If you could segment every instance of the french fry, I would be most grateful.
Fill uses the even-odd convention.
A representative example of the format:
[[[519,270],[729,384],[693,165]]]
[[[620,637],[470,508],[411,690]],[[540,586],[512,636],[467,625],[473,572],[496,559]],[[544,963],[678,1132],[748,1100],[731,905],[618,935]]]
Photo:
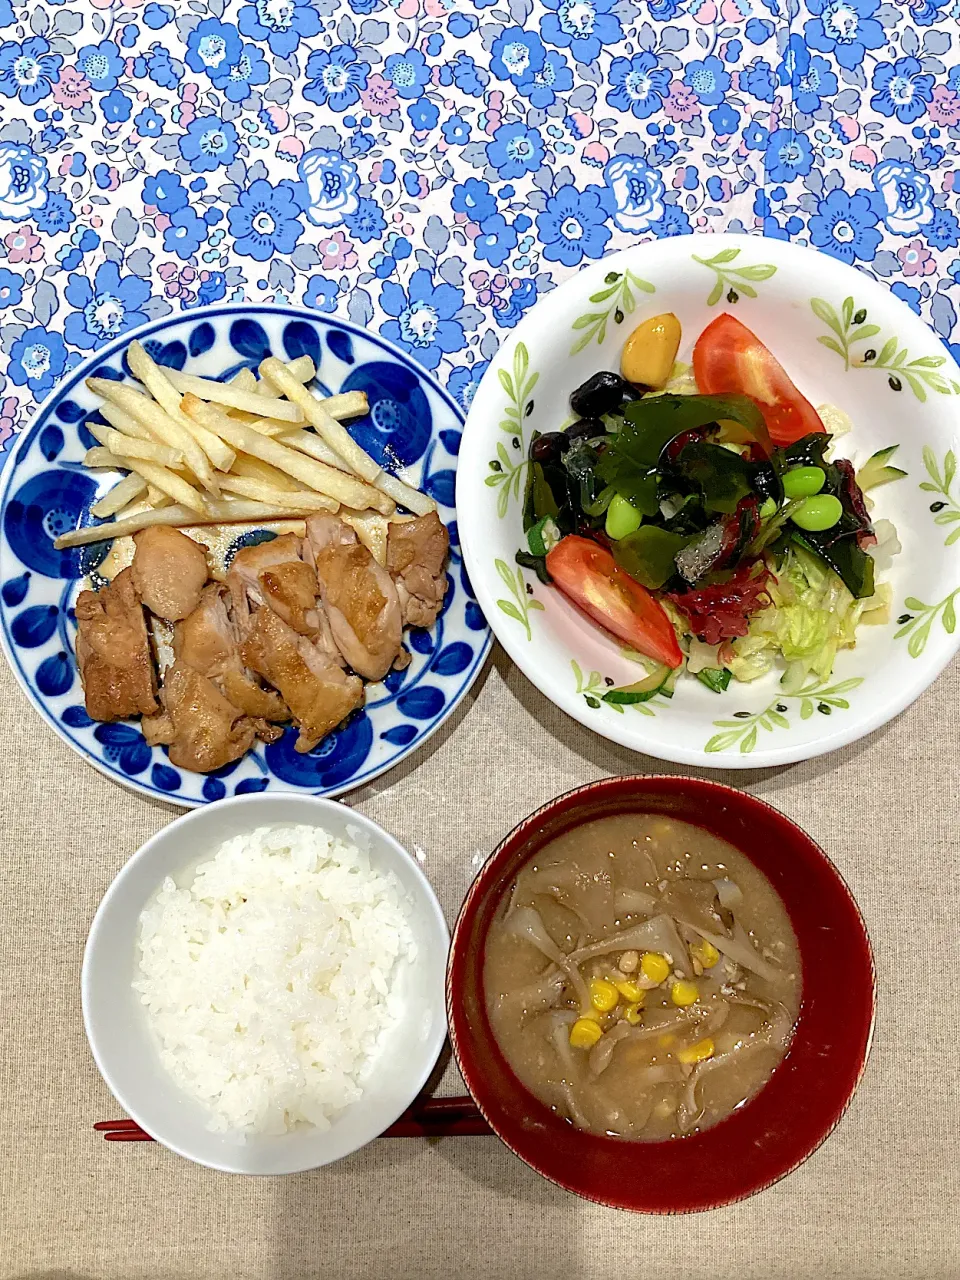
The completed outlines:
[[[302,386],[289,372],[284,364],[275,357],[267,357],[259,366],[261,375],[281,394],[298,406],[307,422],[314,427],[327,444],[339,455],[353,472],[369,483],[374,483],[381,471],[379,465],[355,443],[344,428],[332,418],[321,402]]]
[[[259,420],[258,415],[246,411],[233,408],[226,406],[221,406],[226,414],[233,419],[248,425],[252,425]],[[283,428],[287,430],[294,429],[291,423],[283,423]]]
[[[131,415],[114,404],[103,402],[99,408],[99,412],[109,425],[129,436],[142,440],[155,441],[157,437],[150,429]]]
[[[377,513],[368,511],[358,512],[340,509],[340,518],[355,531],[361,543],[363,543],[382,567],[386,565],[389,520]]]
[[[141,475],[145,480],[170,497],[176,503],[183,505],[199,515],[205,515],[207,510],[206,502],[199,492],[182,477],[162,466],[137,458],[124,459],[123,465]]]
[[[382,471],[376,482],[376,487],[398,504],[406,507],[416,515],[425,515],[437,509],[437,504],[433,499],[407,484],[391,473]]]
[[[187,428],[216,468],[221,471],[228,471],[232,465],[236,454],[216,436],[196,423],[192,423],[185,416],[181,414],[184,424],[191,423]]]
[[[263,397],[271,398],[275,395],[269,385],[257,379],[252,370],[244,367],[228,381],[231,386],[245,392],[255,393]],[[287,363],[287,367],[300,382],[309,382],[315,377],[316,369],[311,357],[305,355]],[[251,424],[258,419],[259,415],[249,414],[242,410],[228,407],[229,416],[238,418]]]
[[[117,520],[124,520],[134,515],[153,510],[151,506],[139,500],[135,500],[116,513]]]
[[[351,392],[331,397],[321,402],[333,418],[339,421],[364,415],[368,412],[368,402],[365,392]],[[234,410],[230,416],[247,423],[262,433],[273,438],[282,437],[287,433],[293,434],[304,429],[287,423],[263,417],[257,417]],[[341,458],[339,460],[328,465],[336,465],[341,469],[349,470]],[[332,450],[328,449],[323,461],[336,456]]]
[[[130,473],[117,482],[104,496],[91,506],[90,513],[98,518],[105,518],[114,515],[147,491],[149,497],[147,481],[134,473]]]
[[[349,392],[322,400],[323,405],[331,415],[339,421],[349,418],[360,416],[368,412],[368,402],[365,392]],[[252,426],[263,434],[273,437],[279,436],[285,432],[293,432],[303,429],[294,424],[234,408],[227,408],[228,416],[235,420]],[[262,383],[254,383],[259,387]]]
[[[417,515],[424,515],[437,509],[434,501],[389,473],[381,470],[374,482],[374,486],[398,503],[406,507]],[[285,432],[277,437],[278,442],[289,445],[325,464],[349,472],[345,461],[317,434],[302,429]]]
[[[244,414],[241,419],[239,412],[235,411],[231,416],[237,418],[262,434],[271,438],[279,438],[285,435],[291,428],[290,424],[282,423],[266,418],[256,418],[252,415]],[[298,428],[292,428],[295,432]]]
[[[256,392],[259,384],[252,370],[248,368],[241,368],[229,381],[229,385],[239,390],[252,393]]]
[[[323,399],[315,397],[329,416],[339,421],[364,415],[369,411],[369,403],[366,393],[361,391],[355,391],[334,395]]]
[[[315,364],[309,355],[302,355],[286,363],[287,370],[301,383],[306,383],[313,380],[317,372]]]
[[[125,469],[125,465],[120,459],[113,455],[108,448],[101,446],[96,446],[87,450],[84,456],[83,465],[89,468],[102,468]]]
[[[280,517],[251,521],[224,522],[219,525],[204,525],[182,526],[182,531],[188,536],[201,543],[211,551],[215,560],[219,559],[225,550],[224,539],[232,540],[243,533],[267,530],[276,534],[292,533],[301,538],[306,537],[306,520],[302,517],[290,518],[288,514]],[[222,578],[222,574],[218,572],[213,575],[218,578]]]
[[[339,510],[339,503],[332,499],[316,493],[300,490],[292,491],[267,484],[258,479],[231,474],[221,479],[221,487],[226,492],[236,493],[274,506],[284,507],[294,510],[312,509],[316,511],[330,512]]]
[[[296,382],[284,364],[275,357],[269,357],[260,364],[261,375],[279,392],[286,395],[303,410],[304,416],[323,440],[343,461],[350,470],[394,500],[420,515],[436,510],[435,502],[382,469],[352,438],[343,426],[331,417],[324,404]],[[301,441],[296,447],[302,447],[302,436],[297,438]]]
[[[111,427],[106,427],[88,420],[86,426],[95,439],[119,458],[139,458],[154,462],[166,467],[175,468],[184,465],[184,458],[182,452],[149,440],[145,440],[125,435]]]
[[[265,398],[257,392],[248,392],[230,383],[223,383],[171,370],[167,375],[175,390],[185,395],[189,393],[203,401],[289,422],[293,425],[303,422],[304,414],[299,406],[287,400],[276,398]],[[301,384],[294,379],[294,385],[300,388]]]
[[[278,442],[298,450],[329,466],[334,467],[348,474],[352,474],[341,456],[337,453],[316,433],[300,429],[286,431],[277,437]]]
[[[90,390],[126,412],[149,429],[160,442],[181,450],[188,465],[203,485],[214,494],[218,493],[216,481],[209,462],[190,431],[169,415],[158,403],[129,386],[108,379],[88,378],[86,384]]]
[[[260,458],[297,479],[310,488],[357,509],[372,507],[386,515],[392,514],[395,504],[375,489],[342,472],[306,457],[297,451],[279,443],[232,419],[215,407],[188,393],[183,400],[183,411],[218,434],[236,449]]]
[[[358,391],[339,394],[319,401],[333,419],[341,421],[366,414],[369,409],[369,403],[365,392]],[[273,435],[285,431],[293,432],[302,429],[293,424],[270,419],[265,416],[246,415],[240,416],[239,411],[235,411],[230,416],[236,416],[242,421],[246,421],[268,434]]]
[[[283,489],[288,492],[297,491],[302,487],[295,479],[259,458],[241,452],[237,457],[231,474],[258,480],[275,488]]]
[[[196,444],[213,466],[222,470],[228,470],[233,461],[230,453],[219,439],[193,424],[183,415],[180,406],[180,397],[169,378],[170,371],[156,364],[138,341],[132,341],[127,350],[127,359],[132,371],[167,414]],[[184,451],[188,463],[207,488],[207,478]]]
[[[130,502],[126,507],[115,513],[117,519],[121,519],[148,511],[157,510],[172,505],[172,499],[152,486],[148,486],[147,493]],[[158,496],[154,499],[150,497],[151,492]]]
[[[237,499],[239,500],[209,500],[205,512],[199,513],[181,504],[175,504],[159,510],[148,510],[124,519],[73,530],[55,539],[56,550],[129,535],[147,527],[159,525],[184,528],[210,524],[263,522],[289,519],[293,513],[290,508],[269,506],[258,501]],[[310,516],[313,511],[303,510],[297,513],[304,517]]]

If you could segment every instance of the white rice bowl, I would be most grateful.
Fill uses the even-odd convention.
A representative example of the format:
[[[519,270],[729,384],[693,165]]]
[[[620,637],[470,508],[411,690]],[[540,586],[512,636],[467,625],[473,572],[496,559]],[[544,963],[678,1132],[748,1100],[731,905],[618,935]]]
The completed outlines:
[[[348,842],[314,826],[263,827],[227,840],[180,888],[169,875],[140,915],[139,961],[133,987],[142,1001],[161,1062],[178,1086],[208,1109],[210,1131],[239,1134],[281,1134],[304,1123],[328,1130],[333,1119],[360,1097],[383,1039],[404,1014],[396,989],[401,969],[415,960],[417,951],[410,925],[410,903],[393,873],[373,869],[359,829],[347,827]]]

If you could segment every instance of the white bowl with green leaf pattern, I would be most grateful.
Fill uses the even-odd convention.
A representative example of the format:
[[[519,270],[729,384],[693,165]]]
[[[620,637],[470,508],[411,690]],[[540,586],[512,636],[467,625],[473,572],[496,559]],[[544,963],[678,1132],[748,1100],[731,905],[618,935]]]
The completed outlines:
[[[687,236],[638,245],[588,266],[540,301],[501,347],[477,390],[461,443],[457,485],[459,531],[465,563],[482,609],[504,649],[542,693],[578,721],[617,743],[661,759],[716,768],[771,766],[795,762],[837,749],[875,730],[909,705],[930,685],[960,647],[955,615],[960,589],[960,484],[955,478],[960,432],[960,371],[933,331],[881,283],[817,251],[755,236]],[[718,695],[690,676],[681,677],[674,697],[625,706],[603,701],[607,689],[635,682],[638,672],[615,641],[514,559],[525,544],[521,516],[528,446],[532,433],[555,430],[569,418],[568,393],[597,370],[618,368],[622,342],[641,319],[672,310],[684,326],[679,359],[688,361],[699,332],[723,309],[732,311],[769,346],[813,405],[834,404],[850,415],[855,428],[838,443],[837,452],[859,465],[880,448],[897,443],[896,463],[908,476],[875,491],[875,517],[893,520],[903,549],[879,580],[891,582],[894,604],[889,625],[860,627],[856,649],[841,651],[830,680],[809,679],[798,693],[784,694],[776,672]]]

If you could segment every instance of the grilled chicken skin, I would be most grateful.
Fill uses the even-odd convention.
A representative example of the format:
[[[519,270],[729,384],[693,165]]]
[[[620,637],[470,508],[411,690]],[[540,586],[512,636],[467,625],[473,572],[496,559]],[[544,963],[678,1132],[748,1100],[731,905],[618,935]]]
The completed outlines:
[[[268,608],[260,608],[255,612],[249,632],[240,649],[242,661],[278,689],[300,728],[295,750],[303,753],[310,750],[364,701],[364,687],[361,679],[345,673],[341,666],[305,637],[299,635]]]
[[[85,589],[78,597],[75,609],[77,625],[76,656],[84,691],[86,709],[91,718],[100,721],[115,721],[142,714],[148,716],[157,710],[156,677],[142,605],[136,590],[131,569],[127,568],[117,575],[111,583],[97,592]]]
[[[409,522],[393,523],[389,526],[387,549],[387,567],[396,582],[405,625],[423,628],[433,627],[442,605],[447,587],[445,564],[449,550],[449,535],[435,511]]]
[[[401,650],[402,622],[399,598],[393,580],[345,523],[333,516],[316,516],[308,520],[305,552],[313,557],[322,604],[335,643],[352,669],[368,680],[377,681],[387,674]]]
[[[141,599],[148,609],[158,617],[174,622],[185,617],[197,607],[201,591],[210,575],[205,552],[200,545],[175,528],[157,526],[147,528],[134,535],[135,553],[132,565],[133,580]]]
[[[197,608],[186,618],[176,624],[173,645],[175,658],[213,681],[234,705],[250,716],[272,721],[290,720],[290,713],[280,695],[273,690],[262,687],[240,660],[239,639],[228,612],[229,592],[222,584],[210,583],[203,590]]]
[[[142,729],[149,745],[168,745],[170,761],[178,767],[204,773],[218,769],[245,754],[253,744],[257,727],[252,719],[227,700],[213,682],[179,660],[167,670],[161,692],[162,711],[156,715],[143,718]]]

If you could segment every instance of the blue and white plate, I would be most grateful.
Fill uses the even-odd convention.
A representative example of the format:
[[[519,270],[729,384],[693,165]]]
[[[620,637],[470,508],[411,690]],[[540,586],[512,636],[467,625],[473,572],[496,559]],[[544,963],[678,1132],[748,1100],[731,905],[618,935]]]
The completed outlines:
[[[451,713],[481,670],[492,640],[461,561],[454,505],[455,475],[463,418],[453,400],[417,363],[385,341],[346,322],[298,309],[241,304],[192,310],[123,335],[78,366],[42,406],[5,465],[0,492],[0,639],[17,679],[43,718],[83,757],[107,775],[143,793],[186,806],[255,791],[300,791],[333,796],[370,781],[417,749]],[[307,755],[296,754],[292,728],[275,745],[259,745],[239,761],[209,776],[174,769],[163,749],[148,747],[136,721],[105,725],[88,719],[75,660],[73,604],[86,579],[110,550],[108,541],[58,552],[52,542],[63,531],[92,522],[88,508],[117,478],[84,470],[81,458],[94,441],[83,425],[99,403],[83,384],[88,375],[122,378],[122,354],[133,337],[138,337],[157,362],[208,377],[256,366],[267,354],[313,357],[319,371],[317,387],[325,393],[366,390],[371,406],[369,415],[350,424],[351,433],[375,458],[433,496],[452,539],[446,602],[434,629],[409,632],[410,666],[369,689],[366,708]]]

